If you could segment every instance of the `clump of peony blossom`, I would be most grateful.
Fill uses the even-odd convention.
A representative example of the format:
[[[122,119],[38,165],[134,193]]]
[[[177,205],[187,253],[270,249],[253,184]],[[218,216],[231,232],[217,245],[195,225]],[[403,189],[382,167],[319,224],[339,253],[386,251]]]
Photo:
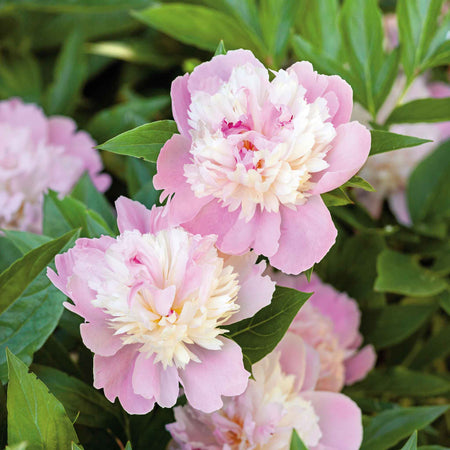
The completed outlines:
[[[216,235],[199,236],[193,234],[180,227],[169,226],[167,210],[170,206],[154,208],[150,211],[137,202],[121,197],[116,202],[120,235],[116,238],[104,236],[98,239],[78,239],[74,248],[56,258],[57,274],[49,269],[48,275],[52,282],[74,302],[65,306],[85,319],[80,329],[83,342],[94,354],[94,387],[103,388],[106,397],[113,402],[117,397],[125,410],[132,414],[145,414],[154,407],[155,402],[164,407],[172,407],[177,402],[180,382],[190,405],[207,413],[222,407],[222,396],[239,395],[246,389],[249,373],[244,369],[241,349],[235,342],[224,337],[223,325],[254,315],[261,307],[269,305],[275,285],[268,276],[263,276],[265,263],[255,264],[257,256],[251,252],[241,256],[226,256],[216,249]]]
[[[42,205],[44,193],[50,189],[62,194],[68,194],[84,172],[88,172],[97,188],[102,191],[106,190],[110,183],[110,176],[98,173],[102,170],[101,159],[94,147],[95,143],[88,134],[82,131],[76,131],[76,124],[70,118],[56,116],[47,118],[39,107],[33,104],[24,104],[19,98],[0,101],[0,228],[25,230],[40,233],[42,229]]]
[[[171,219],[193,233],[218,235],[217,246],[221,251],[231,254],[242,254],[250,249],[269,258],[271,264],[287,273],[299,273],[322,259],[335,241],[336,231],[329,212],[319,195],[341,186],[360,169],[369,154],[371,133],[358,122],[349,122],[353,104],[351,87],[338,76],[317,75],[309,62],[298,62],[287,69],[275,72],[271,82],[268,71],[249,51],[237,50],[215,57],[209,62],[197,66],[192,73],[177,78],[172,85],[172,109],[180,134],[175,135],[164,145],[157,162],[157,173],[154,179],[155,188],[164,189],[163,198],[173,195]]]
[[[309,283],[304,275],[294,277],[272,272],[271,277],[279,285],[296,289],[305,292],[313,292],[313,294],[305,305],[301,309],[290,326],[287,333],[301,336],[306,344],[317,352],[320,360],[320,369],[316,389],[339,392],[344,386],[363,379],[374,366],[376,361],[376,354],[372,345],[367,345],[359,351],[363,336],[359,333],[360,317],[360,312],[356,301],[344,293],[336,291],[332,286],[323,283],[316,274],[312,274]]]
[[[309,450],[358,450],[362,440],[361,412],[355,403],[342,394],[331,392],[322,392],[314,390],[318,371],[318,359],[309,353],[299,336],[287,335],[275,351],[253,366],[254,379],[250,380],[247,389],[242,395],[225,399],[223,408],[211,414],[206,414],[195,410],[188,405],[174,408],[175,422],[166,426],[174,440],[171,448],[185,450],[199,449],[220,450],[283,450],[289,448],[292,432],[294,428]]]
[[[379,218],[382,210],[383,202],[387,198],[391,210],[399,222],[405,225],[410,225],[411,221],[406,200],[406,189],[409,177],[416,166],[442,142],[450,137],[450,122],[438,123],[399,124],[390,127],[390,131],[394,133],[419,137],[434,141],[418,146],[379,154],[371,156],[361,170],[360,175],[372,184],[376,192],[358,191],[357,197],[374,218]],[[450,96],[450,87],[440,82],[429,83],[425,74],[414,81],[404,97],[404,101],[411,101],[421,98],[433,97],[438,98]],[[389,100],[381,112],[381,117],[385,118],[394,107],[393,102],[401,93],[403,83],[400,77],[395,84]],[[354,116],[362,121],[362,112]]]

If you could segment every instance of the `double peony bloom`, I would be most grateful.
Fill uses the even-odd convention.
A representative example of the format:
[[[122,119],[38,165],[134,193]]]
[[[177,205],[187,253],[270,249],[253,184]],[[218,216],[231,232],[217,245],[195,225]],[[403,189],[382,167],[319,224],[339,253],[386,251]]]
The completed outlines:
[[[120,236],[78,240],[74,248],[56,258],[57,273],[49,270],[50,280],[73,301],[65,306],[86,320],[81,326],[82,341],[94,354],[94,383],[113,402],[117,397],[125,410],[132,414],[146,414],[157,403],[163,407],[173,407],[183,392],[188,405],[175,408],[176,422],[167,426],[177,445],[184,449],[287,449],[293,428],[310,449],[358,449],[362,439],[361,411],[350,399],[338,393],[344,385],[363,378],[376,359],[371,346],[360,351],[359,312],[354,301],[313,279],[312,285],[292,281],[298,289],[314,289],[316,295],[305,305],[274,352],[253,366],[254,380],[244,368],[241,348],[226,335],[225,325],[250,317],[270,302],[275,287],[264,262],[256,263],[259,254],[267,257],[271,265],[288,274],[298,274],[322,259],[335,241],[336,229],[320,195],[340,186],[360,170],[370,151],[370,133],[362,124],[349,121],[352,110],[352,88],[339,77],[318,75],[306,61],[269,75],[268,71],[249,51],[239,50],[218,56],[196,68],[192,74],[177,78],[172,85],[173,114],[180,132],[165,144],[158,159],[154,187],[161,189],[168,204],[148,210],[140,204],[121,197],[116,204]],[[279,277],[280,285],[292,283]]]
[[[0,228],[15,229],[42,233],[42,207],[44,194],[50,189],[64,195],[70,192],[84,172],[88,172],[97,189],[104,191],[109,187],[110,179],[109,175],[99,173],[102,169],[101,158],[94,148],[96,144],[88,134],[82,131],[76,131],[76,125],[71,118],[56,116],[47,118],[37,106],[30,104],[25,104],[19,99],[0,101]]]

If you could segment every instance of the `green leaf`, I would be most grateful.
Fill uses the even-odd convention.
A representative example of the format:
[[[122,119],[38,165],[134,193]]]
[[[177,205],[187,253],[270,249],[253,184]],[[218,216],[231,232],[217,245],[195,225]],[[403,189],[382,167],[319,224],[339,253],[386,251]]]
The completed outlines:
[[[144,7],[148,5],[148,0],[69,0],[39,0],[39,2],[32,0],[0,0],[0,6],[12,6],[18,9],[25,9],[38,10],[48,12],[60,12],[82,13],[121,11],[127,11],[134,8]]]
[[[139,20],[184,43],[214,52],[219,41],[223,40],[229,49],[248,48],[260,55],[261,45],[258,38],[251,30],[244,27],[232,17],[219,11],[197,5],[177,3],[169,4],[156,4],[142,11],[135,11],[131,14]]]
[[[275,66],[277,69],[283,60],[286,52],[289,36],[296,17],[299,6],[298,0],[262,0],[259,7],[260,17],[260,21],[266,46],[270,57],[269,66]]]
[[[215,51],[214,56],[221,55],[227,54],[225,53],[227,52],[223,41],[224,40],[220,40],[220,41]]]
[[[123,133],[98,146],[100,149],[115,153],[141,158],[147,161],[156,162],[160,151],[165,142],[173,136],[177,131],[177,127],[174,121],[164,120],[143,125],[132,130]]]
[[[365,191],[374,192],[375,190],[366,180],[359,176],[355,175],[348,181],[343,185],[340,187],[344,188],[349,187],[355,188],[359,188],[365,190]]]
[[[386,348],[403,341],[410,336],[416,331],[426,322],[436,310],[436,305],[407,305],[395,304],[379,308],[364,309],[362,316],[362,332],[366,340],[371,343],[378,349]]]
[[[0,236],[0,273],[7,269],[12,263],[21,257],[21,253],[13,243],[8,239],[4,236]]]
[[[29,373],[26,365],[7,349],[8,371],[9,377],[7,406],[8,410],[8,444],[13,445],[26,441],[31,443],[34,448],[59,449],[71,449],[71,441],[78,442],[78,438],[71,422],[67,416],[63,406],[54,396],[49,393],[47,387],[34,374]]]
[[[345,0],[341,12],[341,30],[351,68],[362,83],[364,87],[364,92],[359,94],[364,100],[363,104],[373,116],[376,111],[374,85],[381,68],[383,61],[384,54],[383,49],[383,41],[384,35],[382,21],[382,16],[376,0]]]
[[[386,369],[378,369],[371,371],[364,380],[350,387],[349,390],[353,393],[361,390],[366,394],[377,396],[386,394],[398,397],[429,397],[447,394],[450,389],[450,382],[443,378],[434,375],[413,371],[399,366]]]
[[[381,292],[391,292],[416,297],[436,295],[446,289],[447,285],[444,279],[440,278],[434,273],[420,265],[418,261],[413,256],[386,249],[379,255],[377,263],[377,269],[378,275],[374,287],[375,290]]]
[[[296,430],[295,429],[292,431],[292,435],[290,443],[290,450],[308,450],[300,438]]]
[[[71,420],[76,419],[76,423],[90,427],[107,428],[111,428],[117,426],[121,419],[120,409],[115,405],[108,401],[102,394],[83,382],[73,377],[69,376],[65,373],[53,368],[39,365],[33,365],[32,368],[34,373],[43,381],[50,391],[64,406]]]
[[[448,406],[422,406],[424,407],[396,408],[383,412],[374,417],[364,431],[364,439],[360,450],[384,450],[389,448],[408,436],[416,430],[420,430],[428,425],[441,415],[447,411]]]
[[[126,163],[126,177],[128,192],[130,197],[141,202],[150,208],[156,203],[160,195],[160,191],[158,191],[154,188],[152,179],[156,172],[156,164],[136,158],[128,157]]]
[[[301,307],[312,294],[300,292],[294,289],[277,286],[270,305],[263,308],[251,318],[239,321],[239,322],[223,327],[229,331],[225,336],[237,342],[242,349],[243,353],[253,365],[273,350],[284,335],[292,321]]]
[[[51,191],[44,197],[44,211],[43,230],[44,234],[51,236],[58,236],[74,228],[82,228],[81,236],[93,238],[103,235],[113,235],[114,233],[100,215],[94,211],[88,210],[84,204],[69,196],[59,199],[57,192]]]
[[[401,46],[401,56],[403,67],[408,78],[410,81],[420,70],[420,68],[426,57],[431,42],[438,27],[437,23],[443,0],[399,0],[397,6],[397,15],[399,31],[399,39]]]
[[[28,232],[23,231],[9,230],[4,231],[6,237],[10,240],[23,255],[27,253],[35,248],[40,246],[52,240],[52,238],[44,235],[40,235]]]
[[[391,90],[398,76],[400,55],[400,51],[397,47],[385,58],[380,70],[374,80],[374,99],[375,109],[378,111],[385,101]]]
[[[435,359],[448,357],[446,356],[450,354],[450,347],[448,344],[450,341],[450,325],[447,325],[435,334],[420,348],[419,352],[415,354],[414,358],[409,365],[414,369],[419,369],[431,364]]]
[[[110,205],[105,196],[100,193],[94,185],[89,175],[86,172],[80,179],[73,189],[70,195],[73,199],[79,200],[91,210],[99,214],[107,224],[111,230],[116,231],[117,227],[116,223],[116,219],[113,213]]]
[[[334,206],[340,206],[350,204],[354,203],[353,202],[342,188],[338,188],[321,195],[322,199],[327,207]]]
[[[407,189],[407,195],[408,207],[413,223],[417,224],[428,218],[439,217],[448,213],[450,209],[450,200],[448,194],[450,187],[450,179],[448,175],[450,172],[450,140],[441,145],[430,155],[423,160],[416,166],[409,179]]]
[[[27,288],[47,266],[53,259],[66,245],[70,241],[79,233],[78,230],[72,230],[58,239],[48,242],[37,248],[31,251],[13,264],[7,270],[0,274],[0,290],[2,294],[0,298],[0,314],[6,310],[11,305],[22,295]]]
[[[417,429],[411,436],[402,448],[401,450],[417,450]]]
[[[300,32],[301,36],[309,42],[322,53],[337,61],[341,46],[341,35],[338,25],[339,9],[337,0],[304,0],[300,2],[299,12],[296,17],[296,29]]]
[[[371,146],[370,155],[373,155],[399,149],[417,146],[432,141],[411,136],[402,135],[385,131],[377,130],[371,130]]]
[[[444,98],[432,98],[420,99],[409,102],[399,106],[391,113],[386,122],[387,124],[404,123],[440,122],[449,121],[450,119],[450,97]]]
[[[117,135],[131,129],[145,124],[155,119],[159,112],[165,109],[170,103],[170,98],[166,94],[149,98],[137,98],[133,97],[130,101],[102,110],[93,117],[88,124],[87,129],[98,141],[105,141],[112,138]]]
[[[87,76],[87,67],[83,48],[84,42],[83,33],[76,27],[68,36],[61,51],[55,66],[54,80],[49,89],[47,95],[46,109],[48,114],[70,114],[73,110],[79,94]]]

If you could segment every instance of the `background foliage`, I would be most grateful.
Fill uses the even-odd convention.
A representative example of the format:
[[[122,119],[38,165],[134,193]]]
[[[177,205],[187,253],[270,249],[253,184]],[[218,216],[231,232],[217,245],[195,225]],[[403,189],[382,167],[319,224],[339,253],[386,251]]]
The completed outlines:
[[[99,142],[107,170],[114,175],[114,184],[104,198],[85,176],[64,200],[49,191],[44,202],[44,236],[10,230],[0,237],[0,381],[0,445],[15,448],[81,448],[117,448],[163,448],[170,438],[163,426],[173,419],[171,411],[157,408],[146,416],[128,416],[117,403],[113,405],[92,387],[92,356],[80,341],[78,317],[61,307],[65,297],[47,280],[44,268],[79,236],[93,237],[118,233],[110,202],[122,193],[151,206],[159,201],[152,183],[157,155],[163,143],[177,130],[170,114],[169,88],[172,78],[225,49],[247,48],[274,70],[297,60],[308,59],[320,73],[340,75],[353,86],[355,100],[369,112],[372,128],[372,154],[419,144],[421,140],[389,133],[389,126],[398,123],[450,121],[450,99],[426,99],[403,103],[403,95],[416,77],[428,70],[433,78],[444,80],[450,60],[449,15],[440,15],[444,0],[258,0],[206,0],[158,3],[147,0],[0,0],[0,99],[16,96],[41,105],[47,114],[70,115]],[[338,241],[324,260],[314,268],[323,280],[356,299],[362,311],[364,341],[374,344],[379,356],[377,367],[365,380],[344,390],[360,405],[364,414],[364,450],[402,449],[441,449],[450,444],[446,427],[450,417],[446,405],[450,388],[447,358],[450,352],[449,232],[450,216],[450,142],[446,142],[420,163],[411,176],[407,193],[413,228],[400,226],[386,207],[379,221],[374,221],[354,199],[354,187],[371,188],[357,176],[342,188],[324,196],[339,231]],[[305,298],[280,287],[271,306],[257,314],[271,318],[275,310],[287,310],[269,325],[266,353],[277,343],[277,331],[285,329]],[[258,315],[249,323],[239,323],[230,331],[244,350],[248,365],[265,355],[255,352],[249,327],[258,327]],[[400,43],[394,50],[386,50],[382,14],[397,11]],[[393,112],[383,121],[379,113],[400,72],[405,74],[406,83]],[[294,437],[291,448],[302,449],[302,444]]]

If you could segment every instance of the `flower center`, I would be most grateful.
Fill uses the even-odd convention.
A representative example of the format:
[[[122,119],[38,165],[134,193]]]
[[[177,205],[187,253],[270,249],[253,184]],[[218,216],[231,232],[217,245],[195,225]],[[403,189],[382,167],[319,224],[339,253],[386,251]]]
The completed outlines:
[[[123,233],[107,250],[105,256],[106,267],[100,280],[92,280],[89,286],[98,293],[93,303],[110,316],[109,323],[121,337],[124,344],[140,344],[140,351],[155,356],[155,362],[161,362],[164,367],[175,365],[183,369],[190,360],[200,361],[195,354],[195,344],[214,351],[220,349],[223,344],[219,338],[225,331],[219,327],[240,308],[235,302],[239,288],[236,274],[231,266],[226,266],[215,248],[215,240],[212,236],[203,237],[191,234],[180,228],[159,231],[155,234],[142,234],[137,231]]]
[[[250,221],[258,206],[261,210],[278,211],[280,205],[296,206],[306,202],[314,183],[310,182],[312,174],[323,170],[329,166],[324,159],[336,134],[334,127],[329,121],[329,114],[326,100],[320,97],[310,104],[305,100],[305,88],[299,85],[295,72],[279,71],[270,83],[267,71],[245,64],[234,69],[228,82],[222,84],[214,94],[199,90],[193,94],[189,114],[192,142],[190,150],[192,163],[185,165],[184,172],[188,182],[197,197],[214,196],[232,211],[240,209],[240,216]]]

